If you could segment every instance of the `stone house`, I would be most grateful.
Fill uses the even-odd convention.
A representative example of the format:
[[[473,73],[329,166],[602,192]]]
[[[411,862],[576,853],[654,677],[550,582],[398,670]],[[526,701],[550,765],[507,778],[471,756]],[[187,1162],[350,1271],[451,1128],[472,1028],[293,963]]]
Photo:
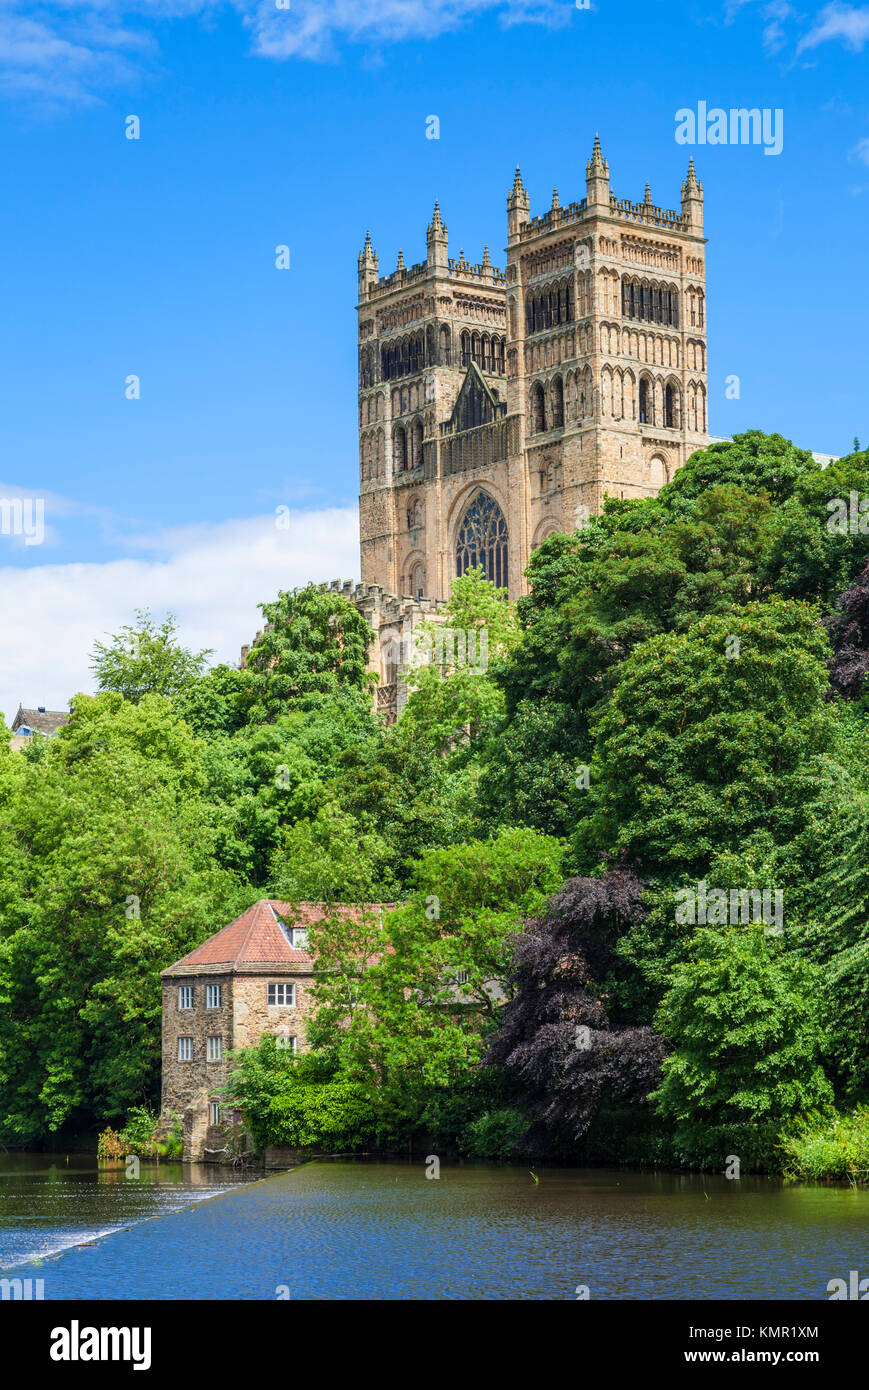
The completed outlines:
[[[201,1161],[208,1152],[224,1150],[239,1118],[235,1112],[228,1112],[215,1092],[226,1084],[231,1067],[230,1054],[239,1048],[256,1045],[264,1034],[272,1033],[292,1052],[306,1049],[305,1021],[313,1005],[314,959],[308,949],[308,926],[324,917],[323,905],[312,903],[293,904],[264,898],[162,973],[162,1080],[161,1113],[165,1125],[177,1114],[184,1126],[184,1161]]]

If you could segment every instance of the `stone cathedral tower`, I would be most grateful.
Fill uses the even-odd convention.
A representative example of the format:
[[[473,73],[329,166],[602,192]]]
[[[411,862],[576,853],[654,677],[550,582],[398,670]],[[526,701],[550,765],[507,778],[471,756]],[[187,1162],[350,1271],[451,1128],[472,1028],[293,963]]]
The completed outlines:
[[[586,197],[562,207],[556,189],[549,211],[531,218],[529,196],[518,170],[507,203],[507,270],[492,266],[487,247],[479,264],[449,257],[448,232],[437,203],[427,233],[427,260],[406,268],[400,252],[396,270],[382,279],[369,237],[358,259],[359,301],[360,538],[363,591],[437,601],[447,598],[453,576],[476,564],[515,598],[525,590],[523,573],[533,548],[554,531],[570,531],[601,506],[604,495],[633,498],[653,495],[694,450],[707,443],[707,407],[703,190],[690,163],[677,212],[654,205],[648,183],[642,203],[617,199],[610,189],[609,169],[597,139],[586,169]]]

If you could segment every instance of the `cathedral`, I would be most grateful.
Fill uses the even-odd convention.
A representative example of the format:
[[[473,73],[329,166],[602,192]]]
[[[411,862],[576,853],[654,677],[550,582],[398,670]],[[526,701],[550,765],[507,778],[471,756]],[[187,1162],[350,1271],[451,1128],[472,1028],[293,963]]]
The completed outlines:
[[[648,183],[642,203],[618,199],[610,188],[609,169],[597,139],[586,169],[586,197],[562,206],[556,189],[549,210],[535,218],[518,168],[507,202],[506,269],[492,265],[487,247],[479,265],[449,255],[448,232],[437,202],[427,233],[427,259],[407,267],[400,252],[396,270],[382,278],[369,236],[358,261],[361,582],[395,595],[445,600],[453,576],[476,564],[516,599],[531,550],[553,531],[571,530],[600,508],[604,495],[633,498],[652,495],[707,438],[707,413],[703,192],[691,162],[676,211],[654,205]]]
[[[586,197],[562,206],[556,189],[549,210],[532,218],[529,195],[518,169],[507,200],[506,268],[494,266],[487,247],[479,264],[449,254],[448,230],[437,201],[427,233],[426,260],[407,267],[400,251],[396,270],[382,278],[370,235],[358,260],[361,587],[353,595],[381,638],[373,663],[383,686],[394,686],[399,664],[393,654],[419,614],[433,612],[449,595],[452,578],[477,565],[514,599],[525,591],[524,573],[531,551],[553,532],[573,530],[601,507],[604,496],[638,498],[653,495],[707,438],[704,195],[691,161],[676,211],[654,204],[648,183],[641,203],[617,198],[610,188],[609,168],[597,138],[586,168]],[[383,692],[382,712],[395,717],[394,695]]]

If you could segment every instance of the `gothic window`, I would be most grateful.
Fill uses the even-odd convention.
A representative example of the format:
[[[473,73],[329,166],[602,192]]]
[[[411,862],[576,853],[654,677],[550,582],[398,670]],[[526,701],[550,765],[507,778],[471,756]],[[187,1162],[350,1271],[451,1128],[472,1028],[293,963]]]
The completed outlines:
[[[545,400],[543,388],[540,383],[536,383],[532,386],[531,395],[531,433],[538,433],[544,431],[546,427],[545,420]]]
[[[450,353],[451,341],[450,328],[446,325],[442,325],[440,329],[440,356],[441,364],[445,365],[449,365],[450,361]]]
[[[650,460],[649,469],[649,482],[652,487],[659,488],[663,486],[666,480],[665,462],[661,456],[655,456]]]
[[[560,377],[556,377],[552,382],[551,395],[552,427],[559,428],[563,426],[564,422],[564,404],[563,385]]]
[[[410,426],[409,447],[409,466],[414,469],[422,464],[423,427],[420,419],[415,419]]]
[[[424,596],[425,582],[425,572],[423,564],[419,563],[412,568],[410,582],[411,596],[416,599],[420,599]]]
[[[675,396],[673,384],[667,384],[665,391],[665,425],[669,428],[676,428],[675,411]]]
[[[649,387],[650,383],[648,378],[642,378],[640,382],[639,395],[639,417],[640,423],[648,424],[653,423],[652,410],[652,402],[650,396]]]
[[[469,332],[466,330],[461,333],[461,364],[464,368],[470,365],[471,355],[471,342]]]
[[[402,426],[397,426],[393,435],[393,467],[396,472],[405,470],[407,467],[407,446],[405,430]]]
[[[436,358],[436,337],[434,325],[428,325],[426,329],[426,365],[434,365]]]
[[[491,341],[488,334],[483,334],[481,341],[481,353],[482,351],[481,363],[483,370],[488,372],[492,372]]]
[[[508,540],[507,527],[502,511],[492,496],[481,489],[474,496],[463,516],[456,541],[456,572],[459,577],[474,567],[482,568],[487,578],[500,588],[508,586]]]
[[[472,336],[472,345],[471,349],[472,359],[477,365],[481,365],[480,336],[476,331]]]

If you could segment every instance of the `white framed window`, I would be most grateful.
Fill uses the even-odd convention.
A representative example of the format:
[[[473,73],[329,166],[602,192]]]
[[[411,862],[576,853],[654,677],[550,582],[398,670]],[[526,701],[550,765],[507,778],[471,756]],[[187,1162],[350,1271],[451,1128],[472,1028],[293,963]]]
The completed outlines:
[[[468,971],[457,971],[455,978],[457,984],[463,985],[468,983],[469,976]]]
[[[292,927],[290,931],[291,944],[295,947],[301,949],[306,949],[308,945],[308,931],[306,928]]]
[[[295,1006],[295,984],[284,982],[269,982],[268,987],[268,1006]]]
[[[215,1009],[221,1007],[222,987],[218,984],[211,984],[206,986],[206,1009]]]
[[[288,1050],[294,1054],[297,1052],[297,1035],[281,1034],[277,1036],[276,1043],[278,1049],[284,1050]]]
[[[178,1010],[191,1010],[193,1007],[193,985],[185,985],[178,988]]]
[[[211,1101],[210,1106],[210,1122],[212,1125],[216,1125],[220,1123],[220,1106],[218,1102]]]
[[[178,1061],[193,1061],[193,1036],[179,1036],[178,1041]]]
[[[207,1057],[209,1061],[221,1060],[222,1056],[222,1037],[219,1035],[209,1035],[207,1039]]]

